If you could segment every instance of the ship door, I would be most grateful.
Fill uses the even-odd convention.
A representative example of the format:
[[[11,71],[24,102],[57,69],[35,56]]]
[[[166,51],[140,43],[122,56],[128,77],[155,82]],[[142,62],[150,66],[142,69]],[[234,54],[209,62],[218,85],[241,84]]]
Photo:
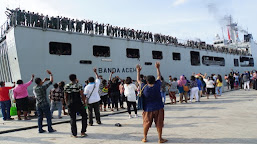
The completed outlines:
[[[195,51],[191,51],[190,53],[191,61],[191,65],[194,66],[200,66],[200,53]]]

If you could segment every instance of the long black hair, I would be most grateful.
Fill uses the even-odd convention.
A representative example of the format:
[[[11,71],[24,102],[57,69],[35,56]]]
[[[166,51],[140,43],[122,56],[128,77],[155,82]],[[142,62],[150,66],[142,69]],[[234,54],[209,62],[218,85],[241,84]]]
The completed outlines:
[[[220,74],[218,74],[217,78],[222,84],[222,78]]]

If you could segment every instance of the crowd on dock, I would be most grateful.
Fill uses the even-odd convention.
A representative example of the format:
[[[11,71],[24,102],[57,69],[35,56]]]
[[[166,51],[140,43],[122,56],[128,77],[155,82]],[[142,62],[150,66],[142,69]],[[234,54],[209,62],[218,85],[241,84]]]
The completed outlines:
[[[102,124],[101,120],[100,113],[107,111],[119,111],[119,109],[125,109],[124,102],[127,102],[127,109],[129,116],[129,118],[138,117],[137,110],[143,109],[143,117],[144,137],[142,141],[147,141],[147,133],[154,119],[158,131],[160,143],[167,141],[161,137],[164,117],[164,112],[163,108],[166,100],[166,95],[169,95],[172,104],[177,104],[176,93],[179,93],[179,103],[185,103],[200,102],[201,97],[206,96],[208,100],[211,93],[215,99],[222,95],[223,82],[230,90],[239,89],[249,90],[251,87],[257,90],[257,76],[256,71],[246,72],[241,73],[232,71],[227,75],[224,76],[224,83],[222,76],[218,74],[213,74],[210,75],[198,73],[199,74],[192,73],[188,80],[183,74],[179,79],[170,75],[167,82],[161,75],[160,68],[160,63],[156,62],[155,66],[157,70],[157,78],[151,75],[147,76],[140,74],[142,67],[139,65],[136,66],[137,72],[137,80],[134,80],[130,77],[123,79],[117,76],[112,77],[115,73],[111,72],[108,80],[98,75],[96,67],[93,70],[96,77],[90,77],[86,80],[84,85],[80,84],[75,74],[69,75],[70,83],[66,84],[63,81],[58,83],[53,84],[54,79],[51,71],[47,70],[50,77],[45,79],[37,78],[34,79],[34,75],[31,76],[31,80],[25,84],[22,80],[18,80],[12,87],[6,87],[3,81],[0,82],[0,101],[3,118],[4,121],[14,120],[10,115],[11,100],[10,97],[9,90],[13,89],[13,103],[16,103],[18,115],[18,120],[21,120],[22,112],[25,120],[30,120],[28,117],[29,103],[27,87],[31,85],[34,80],[36,84],[33,88],[33,92],[36,100],[36,110],[38,118],[38,128],[39,133],[44,133],[42,123],[44,114],[47,120],[48,128],[49,133],[57,131],[52,128],[52,118],[54,118],[53,112],[58,109],[58,118],[62,119],[62,109],[64,115],[69,115],[70,119],[71,129],[73,137],[77,137],[76,115],[82,116],[82,124],[81,135],[82,137],[86,136],[87,125],[92,126],[93,124],[93,111],[94,111],[97,124]],[[47,92],[50,85],[54,84],[48,97]],[[131,110],[132,106],[135,114],[132,117]],[[68,113],[66,112],[66,108],[68,108]],[[89,122],[86,121],[88,117]]]

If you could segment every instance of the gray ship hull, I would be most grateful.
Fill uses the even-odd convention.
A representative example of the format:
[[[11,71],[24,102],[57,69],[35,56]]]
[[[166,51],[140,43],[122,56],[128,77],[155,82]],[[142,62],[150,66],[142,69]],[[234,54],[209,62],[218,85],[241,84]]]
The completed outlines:
[[[121,38],[114,38],[106,36],[92,35],[81,33],[76,33],[50,29],[44,30],[41,28],[35,28],[29,27],[17,26],[9,29],[9,30],[6,34],[6,39],[1,42],[1,49],[5,49],[5,51],[1,53],[1,62],[0,79],[6,81],[16,81],[19,79],[26,81],[30,80],[31,74],[35,74],[36,77],[44,78],[48,76],[45,71],[46,69],[50,69],[54,75],[54,82],[64,81],[69,82],[68,77],[70,73],[75,73],[82,84],[90,76],[94,76],[92,71],[93,67],[97,67],[99,75],[103,75],[103,79],[107,79],[111,70],[116,71],[115,75],[116,75],[122,78],[129,76],[136,80],[136,64],[141,64],[143,68],[142,74],[149,75],[156,75],[156,69],[154,68],[154,64],[157,60],[161,62],[161,73],[166,80],[170,74],[174,77],[184,75],[188,77],[193,73],[221,74],[223,76],[232,70],[241,72],[256,69],[256,66],[242,66],[239,62],[239,66],[235,66],[234,59],[240,59],[240,55],[233,54],[208,50],[204,50],[188,47],[172,45],[173,44],[163,44],[125,39]],[[71,44],[71,55],[62,55],[50,54],[49,45],[50,42],[68,43]],[[104,46],[110,47],[110,56],[108,57],[93,56],[93,45]],[[224,58],[224,64],[220,65],[209,65],[203,64],[203,56],[219,57]],[[140,58],[128,58],[126,52],[127,48],[139,49]],[[191,52],[199,52],[200,61],[199,65],[192,65]],[[153,59],[152,51],[162,51],[162,59]],[[256,65],[256,47],[253,48],[251,59],[252,57]],[[173,53],[180,53],[180,60],[173,60]],[[32,94],[32,85],[29,89],[29,94]],[[85,64],[81,63],[82,60],[90,63]],[[250,43],[248,44],[256,46]]]

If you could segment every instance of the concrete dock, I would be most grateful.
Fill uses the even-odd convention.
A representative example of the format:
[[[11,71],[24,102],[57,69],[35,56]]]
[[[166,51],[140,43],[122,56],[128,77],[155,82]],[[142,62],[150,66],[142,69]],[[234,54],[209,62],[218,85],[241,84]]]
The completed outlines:
[[[257,144],[257,91],[253,90],[248,91],[240,90],[227,92],[217,99],[212,96],[207,101],[206,97],[201,98],[201,102],[199,103],[194,102],[190,104],[179,104],[173,105],[169,104],[165,105],[165,125],[163,131],[163,137],[169,140],[167,143],[188,143],[192,144],[207,143],[229,143],[233,144],[238,143],[252,143]],[[2,144],[11,144],[16,143],[23,144],[45,144],[47,143],[52,144],[56,143],[65,144],[75,143],[96,144],[132,144],[142,143],[141,140],[143,136],[142,117],[142,111],[139,111],[139,116],[141,117],[129,119],[127,112],[118,111],[121,113],[113,112],[102,112],[101,120],[103,124],[101,125],[88,126],[87,132],[88,136],[84,138],[74,138],[70,137],[71,133],[70,128],[70,124],[68,123],[69,117],[65,115],[62,120],[57,119],[53,119],[54,126],[52,127],[58,131],[50,134],[49,133],[39,134],[37,128],[37,119],[33,119],[29,121],[0,121],[0,140]],[[157,131],[154,125],[149,131],[147,143],[152,144],[158,143]],[[77,121],[78,133],[80,133],[81,121]],[[114,123],[120,123],[123,127],[116,127]],[[48,130],[45,126],[44,129]]]

